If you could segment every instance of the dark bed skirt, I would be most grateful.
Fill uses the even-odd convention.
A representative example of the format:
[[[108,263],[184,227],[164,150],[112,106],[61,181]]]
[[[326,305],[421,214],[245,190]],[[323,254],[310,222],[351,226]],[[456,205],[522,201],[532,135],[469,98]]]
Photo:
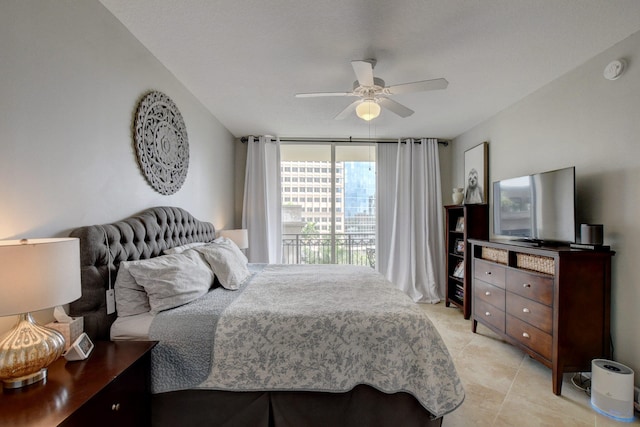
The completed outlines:
[[[189,390],[157,394],[152,396],[152,426],[239,426],[274,427],[379,426],[401,426],[405,427],[420,426],[441,427],[442,418],[432,419],[431,414],[420,405],[411,394],[404,393],[386,394],[366,385],[360,385],[346,393],[297,392],[230,392],[199,390]]]

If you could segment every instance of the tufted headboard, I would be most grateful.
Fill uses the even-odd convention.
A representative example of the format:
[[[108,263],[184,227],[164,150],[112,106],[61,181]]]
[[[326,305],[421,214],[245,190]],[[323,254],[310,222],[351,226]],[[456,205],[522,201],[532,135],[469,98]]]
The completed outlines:
[[[108,340],[110,327],[115,320],[116,314],[106,315],[106,292],[109,280],[109,271],[112,287],[115,282],[120,261],[148,259],[162,254],[165,249],[193,242],[208,242],[215,239],[215,229],[212,223],[199,221],[183,209],[176,207],[153,207],[136,215],[111,224],[85,226],[73,230],[69,235],[80,239],[81,274],[82,292],[81,298],[70,304],[70,316],[84,316],[84,330],[94,340]],[[111,255],[111,264],[109,261],[108,250]]]

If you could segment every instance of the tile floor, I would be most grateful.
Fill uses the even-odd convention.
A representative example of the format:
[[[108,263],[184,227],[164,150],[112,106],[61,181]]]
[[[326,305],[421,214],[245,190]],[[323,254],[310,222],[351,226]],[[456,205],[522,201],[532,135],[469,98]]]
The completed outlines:
[[[444,417],[443,427],[494,426],[621,426],[640,425],[640,418],[637,413],[634,423],[618,422],[594,411],[590,405],[590,397],[571,383],[572,374],[565,374],[561,397],[554,395],[551,389],[551,370],[529,357],[521,351],[504,342],[496,335],[482,325],[478,325],[477,335],[471,332],[471,320],[464,320],[460,311],[453,307],[446,308],[444,303],[434,305],[426,304],[420,305],[429,315],[448,347],[465,388],[466,398],[462,405],[454,412]]]

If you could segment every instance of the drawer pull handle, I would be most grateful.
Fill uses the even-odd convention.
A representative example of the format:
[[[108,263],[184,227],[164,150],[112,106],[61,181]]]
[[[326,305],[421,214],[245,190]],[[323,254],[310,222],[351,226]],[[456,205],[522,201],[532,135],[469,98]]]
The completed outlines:
[[[531,284],[529,283],[523,283],[523,287],[526,288],[530,288],[531,286]]]
[[[527,332],[523,332],[522,335],[523,337],[529,339],[530,337],[530,336]]]
[[[486,291],[485,294],[486,296],[490,296],[491,294],[491,292],[490,291]]]
[[[490,271],[485,272],[486,275],[490,275],[493,273]]]
[[[120,404],[119,403],[116,403],[112,404],[112,408],[111,406],[112,411],[119,411],[120,407]]]
[[[525,307],[522,311],[524,312],[522,313],[530,313],[530,309],[529,309]]]
[[[491,313],[487,311],[486,313],[485,311],[485,316],[491,316]]]

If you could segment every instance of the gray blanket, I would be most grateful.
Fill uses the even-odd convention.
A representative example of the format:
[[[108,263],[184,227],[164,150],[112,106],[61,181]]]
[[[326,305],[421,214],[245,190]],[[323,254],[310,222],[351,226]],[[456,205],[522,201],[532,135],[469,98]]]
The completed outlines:
[[[236,291],[230,291],[220,287],[215,289],[193,302],[176,308],[158,313],[153,320],[149,330],[149,338],[159,342],[152,352],[151,388],[153,393],[181,390],[192,388],[196,386],[206,379],[210,372],[212,351],[214,342],[214,333],[220,316],[229,304],[239,297],[253,278],[253,276]],[[265,264],[253,264],[250,269],[254,274],[264,268]]]
[[[457,408],[464,400],[464,391],[449,354],[440,336],[424,312],[403,293],[371,268],[336,265],[261,265],[258,272],[237,291],[229,291],[219,288],[189,304],[158,314],[151,325],[149,337],[160,342],[152,352],[152,392],[156,393],[194,388],[237,391],[280,390],[345,392],[360,384],[366,384],[388,393],[409,392],[434,416],[441,416]]]
[[[213,364],[210,375],[199,387],[235,391],[280,390],[346,392],[359,384],[367,384],[387,393],[408,392],[415,396],[421,404],[435,416],[441,416],[457,408],[464,400],[464,391],[449,354],[439,334],[426,315],[411,299],[371,268],[339,265],[268,265],[252,281],[239,297],[229,305],[218,322],[213,351]]]

